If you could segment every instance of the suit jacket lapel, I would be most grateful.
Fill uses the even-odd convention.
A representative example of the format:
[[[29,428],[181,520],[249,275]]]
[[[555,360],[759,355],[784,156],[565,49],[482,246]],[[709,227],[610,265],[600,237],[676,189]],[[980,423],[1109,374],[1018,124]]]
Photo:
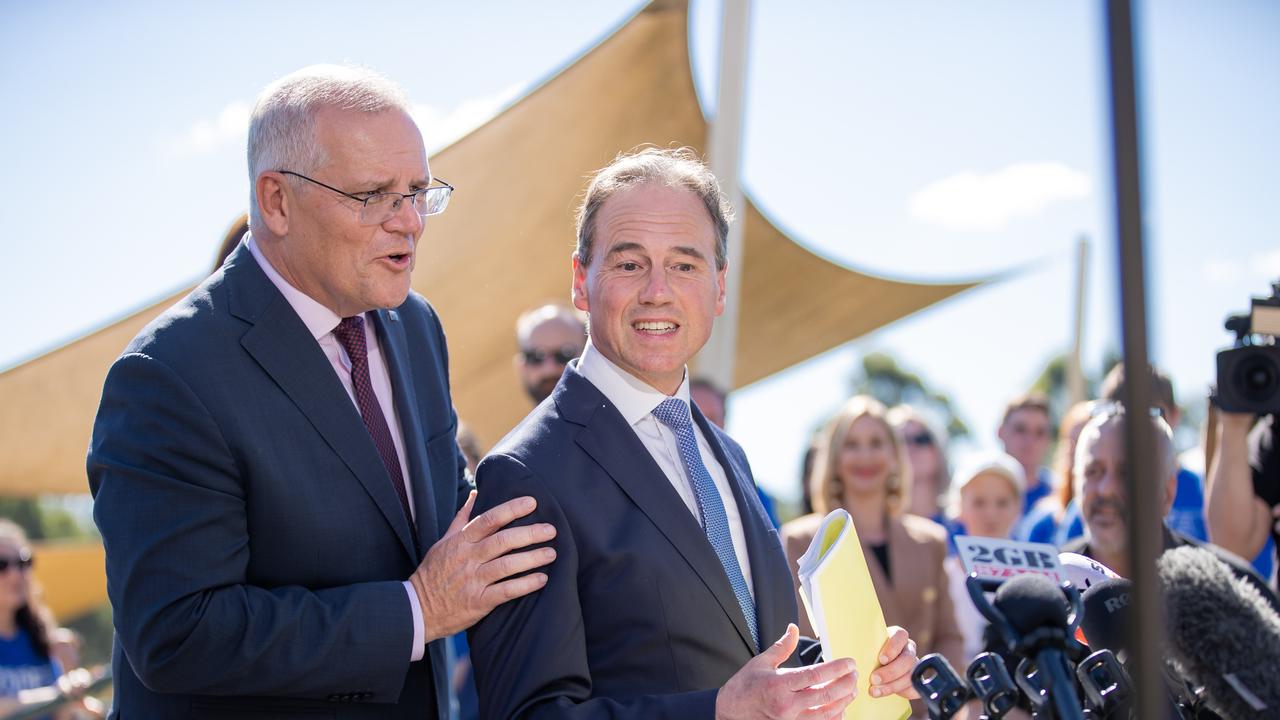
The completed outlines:
[[[226,285],[230,298],[230,313],[253,324],[241,339],[241,344],[290,398],[361,483],[398,536],[407,553],[413,558],[413,540],[398,498],[371,438],[354,404],[340,382],[327,358],[298,316],[262,271],[246,246],[241,245],[226,272]],[[325,482],[326,478],[315,478],[315,482]]]
[[[755,654],[754,643],[728,579],[699,522],[691,514],[647,449],[611,402],[571,365],[554,396],[564,418],[584,426],[576,437],[577,444],[597,462],[669,541],[677,552],[690,566],[732,621],[744,643]]]
[[[417,410],[417,397],[411,374],[411,358],[403,327],[395,310],[381,310],[373,313],[382,351],[390,378],[405,449],[413,496],[420,548],[429,548],[438,536],[437,511],[438,503],[432,492],[435,485],[431,482],[429,460],[426,455],[426,439]]]

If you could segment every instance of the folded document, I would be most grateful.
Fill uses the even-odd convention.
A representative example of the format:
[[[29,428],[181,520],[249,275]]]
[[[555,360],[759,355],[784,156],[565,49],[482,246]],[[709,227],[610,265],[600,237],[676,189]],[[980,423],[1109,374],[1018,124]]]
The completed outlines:
[[[862,549],[850,515],[845,510],[837,509],[825,517],[808,549],[798,562],[802,598],[812,626],[820,639],[824,659],[854,658],[858,673],[858,694],[843,716],[847,720],[902,720],[911,714],[910,702],[898,695],[876,698],[869,696],[870,676],[879,665],[878,654],[888,636],[887,629]]]

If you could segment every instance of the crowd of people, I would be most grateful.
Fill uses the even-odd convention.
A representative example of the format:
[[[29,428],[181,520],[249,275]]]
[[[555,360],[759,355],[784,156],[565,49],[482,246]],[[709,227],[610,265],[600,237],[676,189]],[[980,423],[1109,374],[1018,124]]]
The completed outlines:
[[[805,515],[780,524],[773,502],[755,483],[744,449],[725,433],[726,390],[688,373],[726,303],[727,234],[732,214],[715,178],[693,151],[650,148],[621,154],[591,177],[578,212],[567,305],[549,304],[526,311],[516,322],[514,369],[533,409],[505,438],[475,438],[453,409],[442,319],[409,284],[426,218],[444,211],[454,187],[432,174],[408,101],[395,83],[366,69],[315,65],[280,79],[262,91],[250,117],[248,152],[251,191],[247,230],[232,229],[213,275],[133,339],[107,375],[86,461],[116,627],[112,717],[559,718],[838,718],[857,695],[906,698],[923,713],[909,676],[920,656],[937,651],[960,667],[985,640],[972,604],[960,594],[952,538],[970,533],[1058,544],[1126,572],[1123,423],[1149,414],[1127,413],[1113,401],[1123,378],[1113,379],[1098,402],[1073,407],[1060,419],[1056,472],[1047,467],[1055,420],[1045,399],[1027,395],[1011,400],[996,433],[1004,452],[979,457],[952,472],[944,438],[921,411],[854,396],[823,426],[804,462]],[[854,522],[888,629],[871,668],[844,658],[815,658],[794,568],[826,512],[847,510]],[[1169,427],[1178,420],[1171,390],[1156,416],[1166,546],[1197,544],[1216,533],[1199,479],[1177,468]],[[1219,550],[1232,569],[1270,593],[1254,568]],[[1259,537],[1252,524],[1234,540],[1242,548]],[[21,564],[23,542],[0,548]],[[39,633],[25,629],[39,659]]]

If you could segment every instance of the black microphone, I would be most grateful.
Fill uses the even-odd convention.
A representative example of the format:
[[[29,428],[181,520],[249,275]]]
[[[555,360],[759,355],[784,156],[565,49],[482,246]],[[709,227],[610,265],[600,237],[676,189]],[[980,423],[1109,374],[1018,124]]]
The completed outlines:
[[[1164,552],[1156,565],[1167,606],[1170,660],[1193,684],[1204,687],[1201,696],[1208,708],[1227,719],[1280,718],[1280,618],[1259,591],[1245,580],[1237,578],[1228,566],[1207,550],[1195,547],[1182,547]]]
[[[953,667],[942,654],[934,653],[923,657],[913,670],[911,677],[912,683],[924,702],[931,720],[949,720],[963,707],[969,695],[968,689]]]
[[[1119,578],[1095,583],[1082,593],[1083,615],[1080,625],[1089,646],[1092,650],[1111,649],[1123,662],[1128,656],[1126,628],[1131,627],[1131,602],[1133,583],[1127,579]]]
[[[1074,645],[1074,640],[1070,637],[1079,612],[1072,614],[1064,589],[1072,593],[1073,604],[1080,604],[1079,596],[1071,586],[1060,587],[1044,576],[1026,573],[1008,580],[996,591],[993,606],[1007,621],[1017,637],[1010,648],[1027,659],[1019,666],[1018,683],[1038,708],[1052,707],[1053,715],[1058,720],[1083,720],[1083,711],[1075,686],[1071,664],[1067,656],[1067,648]]]

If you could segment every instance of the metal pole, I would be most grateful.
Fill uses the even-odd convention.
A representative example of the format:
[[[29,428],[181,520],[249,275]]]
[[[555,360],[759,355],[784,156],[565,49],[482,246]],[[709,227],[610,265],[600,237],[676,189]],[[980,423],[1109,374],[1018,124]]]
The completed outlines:
[[[1082,236],[1078,241],[1074,338],[1071,350],[1066,365],[1066,382],[1070,406],[1083,401],[1087,394],[1082,370],[1081,357],[1084,325],[1085,301],[1087,280],[1088,240]]]
[[[1134,586],[1134,622],[1129,629],[1136,694],[1135,717],[1157,718],[1166,706],[1158,641],[1164,634],[1164,616],[1154,562],[1162,547],[1160,491],[1152,426],[1147,417],[1152,404],[1147,347],[1138,114],[1131,0],[1107,0],[1107,26],[1113,135],[1115,199],[1125,383],[1123,400],[1127,408],[1126,439],[1129,549],[1131,576]]]
[[[724,0],[722,7],[722,26],[716,115],[710,126],[708,140],[710,166],[738,218],[730,224],[727,242],[728,270],[726,274],[726,299],[724,312],[714,325],[712,335],[697,357],[696,368],[698,376],[712,381],[727,392],[734,388],[735,355],[738,326],[741,270],[743,266],[743,231],[745,211],[740,181],[743,114],[748,54],[750,0]]]

